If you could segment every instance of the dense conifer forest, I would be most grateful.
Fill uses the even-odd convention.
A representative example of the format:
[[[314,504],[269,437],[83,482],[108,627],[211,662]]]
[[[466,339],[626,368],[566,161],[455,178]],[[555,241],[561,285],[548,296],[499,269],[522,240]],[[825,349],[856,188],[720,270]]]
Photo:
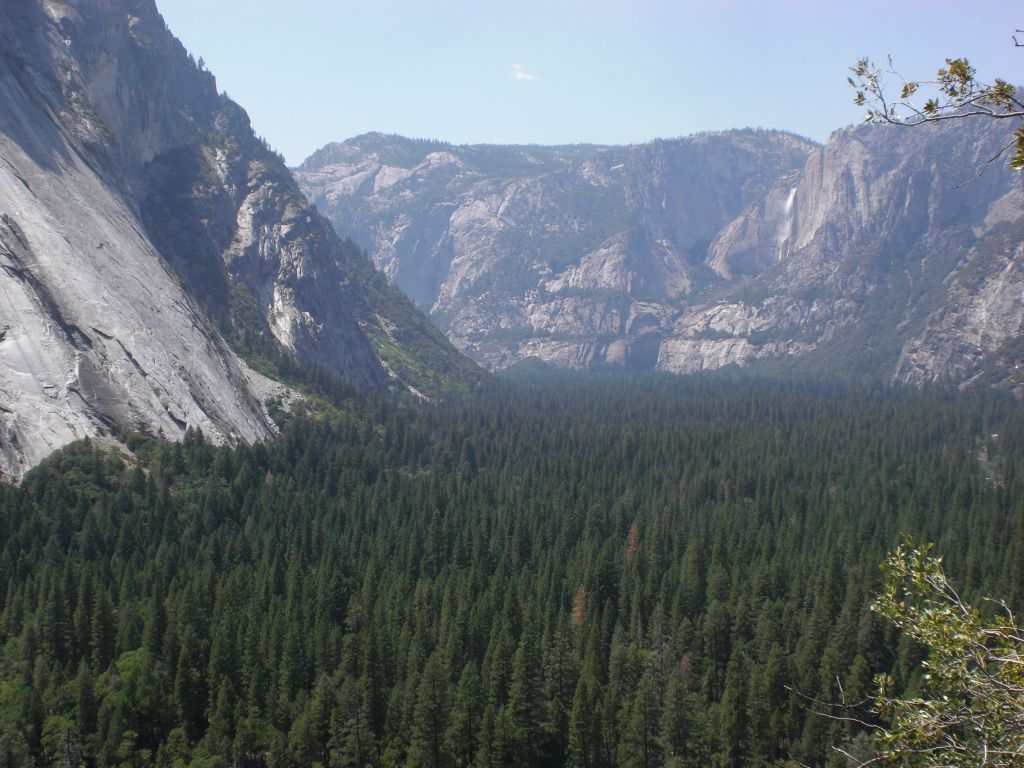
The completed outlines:
[[[124,434],[122,450],[86,441],[55,454],[16,487],[0,487],[0,766],[575,766],[581,768],[843,764],[829,746],[857,741],[854,727],[815,715],[808,699],[856,701],[871,689],[874,672],[890,672],[901,689],[914,690],[920,651],[868,609],[880,582],[879,563],[904,534],[932,542],[965,593],[1024,602],[1024,490],[1018,469],[1024,450],[1024,424],[1018,403],[996,393],[922,392],[744,379],[558,375],[517,378],[457,402],[414,405],[335,392],[334,403],[283,416],[280,437],[254,447],[216,448],[194,432],[182,443]]]

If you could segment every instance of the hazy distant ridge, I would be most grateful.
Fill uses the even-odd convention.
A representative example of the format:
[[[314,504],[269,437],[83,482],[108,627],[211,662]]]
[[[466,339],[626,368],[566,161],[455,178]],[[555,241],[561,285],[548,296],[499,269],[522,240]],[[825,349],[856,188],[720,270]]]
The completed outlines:
[[[959,188],[1002,144],[999,126],[965,123],[910,131],[868,126],[839,130],[822,146],[785,132],[743,130],[619,147],[460,146],[371,133],[320,149],[295,171],[301,187],[339,230],[366,247],[379,267],[437,321],[457,347],[488,367],[500,368],[530,356],[575,369],[606,363],[683,372],[770,360],[860,375],[867,373],[909,382],[1007,380],[1020,357],[1014,348],[1023,326],[1020,297],[1022,178],[996,163],[978,180]]]

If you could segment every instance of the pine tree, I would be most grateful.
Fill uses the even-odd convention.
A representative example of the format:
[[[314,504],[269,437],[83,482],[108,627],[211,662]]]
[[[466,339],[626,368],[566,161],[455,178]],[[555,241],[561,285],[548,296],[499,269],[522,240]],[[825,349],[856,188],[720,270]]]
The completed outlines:
[[[535,627],[530,622],[525,629],[513,660],[512,673],[507,709],[509,714],[512,755],[516,766],[530,767],[540,765],[547,746],[547,739],[551,729],[543,687],[543,674],[541,656]]]
[[[638,766],[638,768],[651,768],[662,765],[663,757],[660,739],[659,740],[662,713],[663,693],[656,683],[655,676],[649,668],[641,678],[629,706],[625,726],[620,744],[620,764]]]
[[[468,768],[472,765],[478,746],[478,733],[481,725],[484,703],[481,681],[474,662],[470,661],[465,666],[458,682],[453,706],[448,727],[445,734],[445,749],[452,756],[456,768]]]
[[[448,689],[449,675],[444,661],[439,653],[435,653],[429,659],[420,678],[413,718],[413,727],[409,750],[409,765],[415,768],[441,768],[449,764],[450,756],[445,748],[445,735],[449,710]]]
[[[107,589],[100,584],[95,590],[91,616],[90,639],[91,667],[98,671],[105,671],[114,657],[115,630],[113,610]]]
[[[201,737],[206,722],[205,709],[208,694],[207,683],[199,639],[191,625],[187,625],[182,636],[180,649],[174,674],[173,699],[178,722],[184,726],[189,737],[194,741]]]
[[[94,687],[93,675],[84,658],[80,663],[75,682],[75,719],[78,733],[82,736],[84,754],[89,754],[91,750],[91,736],[95,733],[98,709]]]
[[[328,747],[329,753],[329,765],[333,768],[363,768],[368,765],[376,765],[378,749],[377,744],[368,722],[367,709],[357,686],[350,681],[346,681],[338,693],[338,702],[331,715]]]
[[[568,765],[574,768],[598,768],[601,764],[601,726],[599,718],[600,689],[592,673],[586,670],[580,677],[574,694],[569,726]]]
[[[545,688],[550,710],[550,717],[555,739],[555,760],[560,764],[564,763],[568,754],[569,724],[577,681],[579,676],[567,626],[561,625],[555,632],[549,645],[545,666]]]
[[[745,656],[741,649],[735,648],[730,659],[726,674],[724,691],[719,709],[719,727],[718,738],[720,745],[719,756],[723,768],[741,768],[749,763],[748,735],[749,721],[747,709],[747,690],[749,675]]]

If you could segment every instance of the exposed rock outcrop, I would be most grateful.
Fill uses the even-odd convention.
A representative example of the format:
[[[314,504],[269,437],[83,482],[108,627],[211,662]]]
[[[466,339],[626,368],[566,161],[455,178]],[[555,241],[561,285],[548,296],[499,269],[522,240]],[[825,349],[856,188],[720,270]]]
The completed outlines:
[[[575,369],[604,363],[685,372],[768,360],[831,372],[888,377],[906,383],[975,381],[995,367],[1004,381],[1019,360],[1019,237],[1024,209],[1024,179],[1000,163],[986,164],[1007,139],[1002,125],[964,121],[914,129],[867,125],[835,132],[823,147],[786,134],[742,131],[627,147],[459,147],[371,134],[323,148],[296,171],[301,185],[335,225],[368,248],[380,267],[431,313],[457,346],[491,368],[503,367],[530,356]]]
[[[244,111],[217,91],[213,76],[197,65],[167,29],[151,0],[0,0],[0,375],[0,473],[16,476],[68,441],[122,426],[178,438],[191,426],[220,441],[257,440],[273,432],[258,399],[276,387],[245,367],[222,337],[222,329],[322,367],[363,387],[412,386],[425,391],[446,376],[472,375],[472,369],[397,291],[387,287],[358,249],[339,240],[328,223],[305,200],[279,157],[254,136]]]
[[[802,340],[810,363],[838,371],[876,374],[907,383],[969,383],[993,366],[1004,367],[997,354],[1003,345],[1022,331],[1019,294],[1014,302],[1014,288],[1019,288],[1020,236],[1024,230],[1024,179],[1000,162],[987,164],[1005,140],[1002,127],[981,121],[920,127],[864,126],[837,131],[795,178],[785,179],[722,232],[709,246],[709,265],[724,277],[752,265],[756,276],[740,289],[750,297],[743,305],[763,319],[758,335],[766,344]]]
[[[526,356],[538,356],[561,365],[581,367],[608,362],[651,368],[657,362],[657,341],[670,331],[675,314],[697,293],[722,280],[703,264],[708,243],[723,227],[772,188],[778,178],[801,168],[815,145],[790,134],[764,131],[738,131],[625,147],[463,147],[371,134],[322,149],[295,172],[306,193],[331,219],[337,228],[369,249],[378,266],[438,322],[458,347],[489,367],[502,367]]]

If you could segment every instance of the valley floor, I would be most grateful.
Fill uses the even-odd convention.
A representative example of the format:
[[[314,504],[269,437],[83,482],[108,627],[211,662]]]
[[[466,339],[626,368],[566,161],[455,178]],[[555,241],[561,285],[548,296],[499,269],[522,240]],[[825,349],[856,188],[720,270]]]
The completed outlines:
[[[824,765],[834,744],[850,744],[858,729],[812,714],[804,697],[857,700],[870,690],[874,673],[889,672],[901,691],[919,686],[919,649],[868,609],[880,585],[879,564],[904,533],[933,543],[966,596],[989,594],[1022,603],[1024,421],[1018,403],[993,391],[966,395],[723,377],[595,376],[519,373],[461,401],[415,406],[350,392],[329,406],[285,417],[280,437],[251,447],[217,448],[192,431],[182,444],[122,434],[131,455],[83,442],[53,455],[17,486],[0,490],[0,765],[321,766],[679,766]]]

